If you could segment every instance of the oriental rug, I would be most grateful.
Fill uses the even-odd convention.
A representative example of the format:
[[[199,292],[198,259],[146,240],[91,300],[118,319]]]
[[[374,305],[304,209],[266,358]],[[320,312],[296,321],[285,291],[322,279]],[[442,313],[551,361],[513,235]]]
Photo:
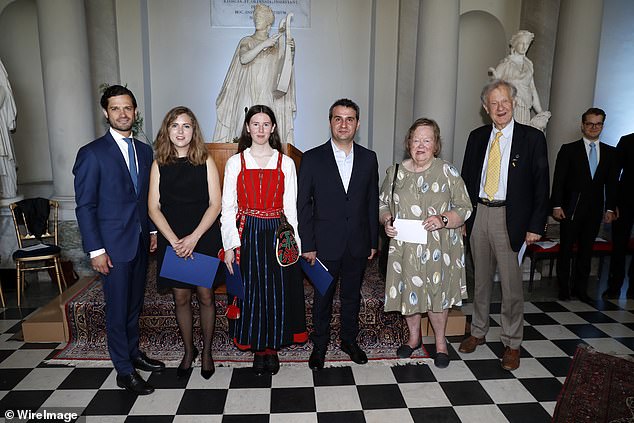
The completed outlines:
[[[581,422],[604,423],[634,423],[634,362],[629,358],[621,358],[598,352],[585,345],[578,347],[575,353],[570,370],[558,399],[553,418],[553,422],[565,422],[576,423]]]
[[[393,365],[424,360],[428,355],[424,348],[415,352],[411,359],[400,360],[395,357],[395,350],[407,339],[408,331],[404,320],[398,313],[384,313],[384,281],[378,272],[377,260],[372,260],[367,268],[362,289],[362,301],[360,315],[360,331],[358,339],[360,345],[366,352],[370,361],[379,364]],[[65,309],[71,341],[50,360],[50,364],[68,364],[81,366],[110,365],[106,343],[104,298],[100,281],[96,280],[74,296],[66,305]],[[182,358],[183,345],[177,328],[172,295],[156,292],[156,261],[150,260],[144,306],[140,320],[140,348],[151,357],[163,360],[169,365],[177,366]],[[238,351],[229,336],[226,314],[226,294],[216,293],[216,325],[213,343],[213,358],[218,365],[237,366],[252,365],[252,352]],[[339,349],[340,306],[338,291],[335,298],[331,328],[331,338],[326,361],[333,365],[350,363],[349,357]],[[280,362],[301,363],[307,361],[313,345],[309,342],[302,345],[292,345],[279,352]],[[308,331],[312,331],[312,308],[313,286],[304,280],[305,304]],[[193,308],[195,319],[195,343],[200,349],[202,345],[196,296],[193,295]]]

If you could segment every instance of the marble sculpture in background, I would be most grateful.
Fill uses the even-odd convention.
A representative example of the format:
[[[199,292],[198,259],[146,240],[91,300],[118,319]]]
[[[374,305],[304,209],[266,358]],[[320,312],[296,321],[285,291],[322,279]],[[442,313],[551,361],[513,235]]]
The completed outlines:
[[[293,121],[296,110],[295,87],[293,65],[295,44],[290,34],[290,21],[293,14],[288,14],[280,23],[278,33],[269,37],[269,31],[274,22],[274,14],[268,6],[257,4],[254,9],[253,18],[255,26],[255,33],[241,39],[233,57],[222,87],[216,101],[217,118],[213,142],[232,142],[234,138],[240,137],[245,115],[245,109],[257,104],[263,104],[272,108],[277,119],[278,129],[282,142],[293,143]]]
[[[4,199],[16,197],[17,193],[17,180],[14,150],[10,133],[16,128],[16,105],[13,96],[7,73],[1,61],[0,62],[0,198]]]
[[[510,38],[510,42],[511,50],[509,55],[500,62],[496,68],[489,68],[489,73],[492,79],[503,79],[513,84],[517,89],[516,105],[514,111],[514,118],[517,122],[532,126],[543,131],[545,128],[551,115],[550,111],[543,111],[533,78],[534,69],[531,60],[526,57],[526,53],[534,38],[534,34],[525,30],[520,30]],[[531,108],[535,111],[536,115],[531,119]]]

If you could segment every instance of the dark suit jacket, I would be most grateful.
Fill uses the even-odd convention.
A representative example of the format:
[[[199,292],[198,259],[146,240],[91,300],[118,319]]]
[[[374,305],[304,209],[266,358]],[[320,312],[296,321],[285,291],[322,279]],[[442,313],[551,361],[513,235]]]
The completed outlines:
[[[621,137],[616,149],[616,159],[617,167],[616,172],[618,176],[620,174],[618,185],[616,202],[618,206],[625,205],[629,205],[630,208],[634,208],[634,195],[632,194],[634,191],[634,133]]]
[[[138,195],[135,191],[123,154],[108,131],[104,136],[82,147],[78,152],[73,171],[75,177],[76,213],[85,252],[93,251],[104,248],[112,260],[121,262],[134,260],[138,247],[140,231],[145,244],[143,250],[148,251],[150,225],[147,208],[149,176],[153,155],[151,147],[137,140],[134,141],[138,164]]]
[[[567,219],[588,219],[598,224],[606,209],[616,211],[616,184],[617,180],[615,158],[615,148],[603,143],[599,143],[600,159],[594,178],[592,178],[587,155],[583,139],[574,142],[562,145],[556,159],[551,199],[552,207],[562,207]]]
[[[508,171],[506,207],[506,227],[509,237],[511,246],[514,251],[519,251],[525,239],[526,232],[544,234],[546,221],[549,211],[549,173],[546,141],[542,132],[532,127],[515,122]],[[492,126],[487,124],[472,131],[469,136],[465,152],[462,170],[462,177],[465,183],[474,208],[474,213],[467,222],[467,228],[469,235],[477,212],[481,176]]]
[[[378,240],[378,165],[375,153],[357,144],[354,145],[354,157],[353,168],[347,194],[344,189],[329,139],[326,143],[303,153],[298,180],[298,210],[299,232],[303,251],[317,251],[319,257],[326,260],[337,260],[342,257],[347,246],[354,257],[369,257],[372,248],[377,248]]]

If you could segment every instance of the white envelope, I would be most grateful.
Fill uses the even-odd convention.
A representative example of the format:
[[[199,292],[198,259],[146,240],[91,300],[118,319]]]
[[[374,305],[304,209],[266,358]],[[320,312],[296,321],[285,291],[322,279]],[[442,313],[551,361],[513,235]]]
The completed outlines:
[[[423,224],[421,220],[405,219],[398,219],[397,217],[393,224],[397,231],[397,236],[393,239],[406,242],[420,244],[427,244],[427,230],[424,229]]]

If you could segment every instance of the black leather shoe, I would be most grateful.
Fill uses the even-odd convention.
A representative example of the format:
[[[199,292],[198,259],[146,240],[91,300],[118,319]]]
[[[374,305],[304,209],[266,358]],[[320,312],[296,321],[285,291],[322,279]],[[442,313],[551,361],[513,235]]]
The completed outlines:
[[[310,356],[308,364],[310,369],[315,371],[320,370],[324,368],[325,358],[325,352],[317,348],[313,348],[313,350]]]
[[[273,375],[277,374],[280,368],[279,359],[277,353],[273,353],[275,354],[268,354],[264,356],[264,359],[265,371],[270,374]]]
[[[341,345],[341,350],[350,356],[351,360],[357,364],[366,364],[368,361],[366,353],[362,350],[356,342],[350,343],[343,341],[342,340]]]
[[[447,368],[450,362],[449,356],[445,353],[439,352],[434,359],[434,365],[438,368]]]
[[[254,354],[253,366],[253,370],[256,375],[256,376],[260,376],[264,375],[266,370],[265,367],[265,356],[261,354]]]
[[[205,359],[203,356],[203,361],[201,365],[201,376],[205,379],[207,380],[211,378],[211,377],[215,372],[215,367],[214,362],[212,357],[211,356],[209,357],[210,363],[210,369],[204,370],[205,364]]]
[[[165,365],[163,362],[149,358],[143,352],[139,352],[139,356],[132,360],[132,364],[136,369],[141,370],[152,372],[159,372],[165,370]]]
[[[191,359],[188,364],[187,368],[183,367],[183,362],[182,360],[179,366],[178,366],[176,374],[178,380],[179,379],[183,379],[187,377],[191,374],[193,370],[193,366],[192,365],[199,353],[197,349],[195,348],[194,347]],[[184,356],[183,360],[186,358]]]
[[[146,395],[150,394],[154,392],[154,388],[149,384],[137,373],[133,372],[132,374],[123,376],[117,376],[116,378],[117,386],[123,388],[128,391],[135,394],[140,395]]]
[[[396,352],[397,357],[402,358],[408,358],[412,355],[414,351],[422,347],[422,340],[413,348],[408,345],[409,344],[404,344],[399,347]]]

